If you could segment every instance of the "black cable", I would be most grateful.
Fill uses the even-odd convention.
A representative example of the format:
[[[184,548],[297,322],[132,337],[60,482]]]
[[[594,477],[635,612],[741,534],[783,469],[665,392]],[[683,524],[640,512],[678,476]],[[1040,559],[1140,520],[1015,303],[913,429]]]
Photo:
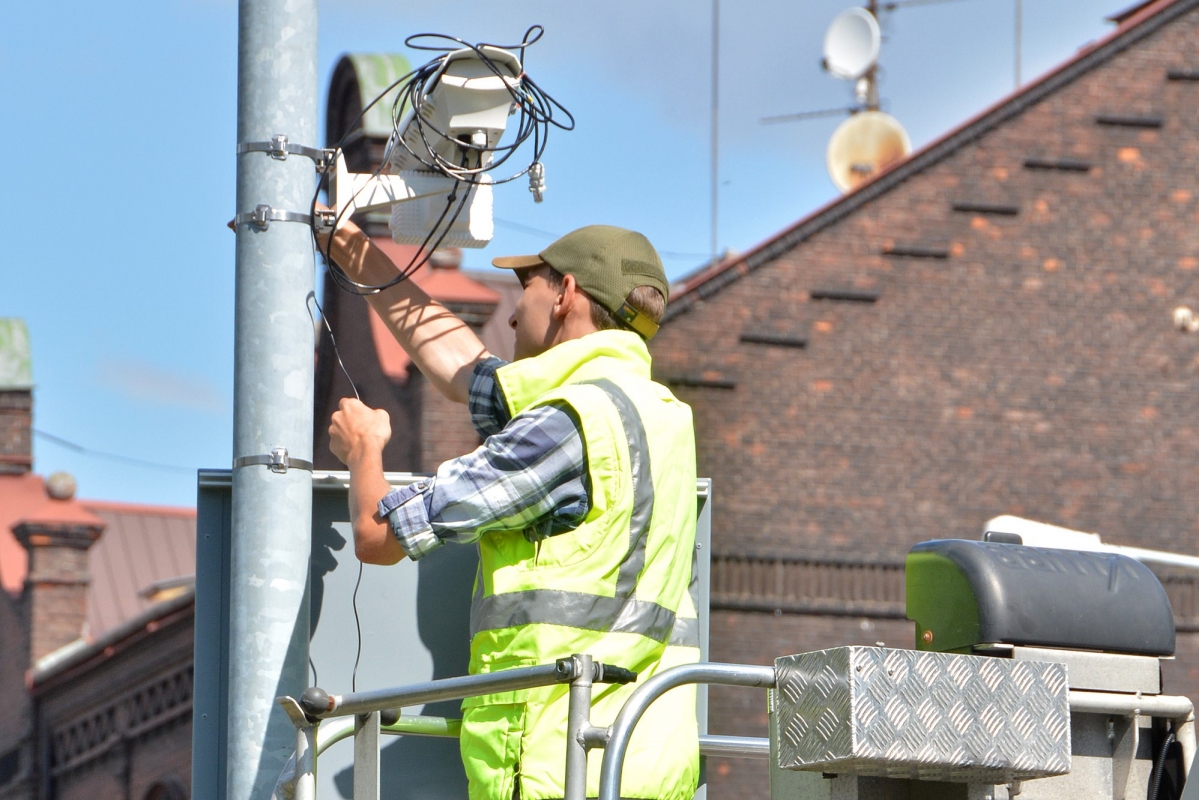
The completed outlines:
[[[1147,800],[1157,800],[1164,771],[1165,763],[1169,748],[1174,742],[1176,738],[1174,732],[1170,731],[1166,736],[1160,749],[1157,761],[1154,765],[1152,775],[1150,790],[1147,796]]]
[[[352,598],[352,606],[355,620],[357,635],[357,643],[356,656],[351,680],[352,691],[356,691],[356,678],[361,656],[362,646],[362,636],[360,620],[357,604],[357,596],[360,586],[363,574],[363,562],[359,561],[359,571]]]
[[[551,241],[561,238],[561,234],[551,232],[505,219],[499,218],[494,218],[494,224]],[[688,259],[705,259],[710,258],[710,254],[683,252],[662,250],[654,248],[661,258]]]
[[[320,304],[316,299],[314,291],[310,291],[307,297],[315,306],[323,324],[330,338],[334,354],[340,367],[357,399],[361,401],[360,393],[358,391],[355,384],[343,362],[334,334]],[[308,307],[310,318],[313,317],[311,309]],[[317,320],[313,319],[314,325]]]
[[[394,278],[382,284],[364,284],[353,280],[328,256],[333,237],[322,249],[314,227],[313,233],[317,248],[328,264],[333,281],[344,290],[361,295],[378,293],[408,278],[428,261],[457,221],[472,192],[482,181],[482,176],[503,165],[530,137],[533,142],[533,158],[526,167],[505,178],[488,180],[492,185],[519,179],[540,161],[546,146],[550,126],[572,131],[576,122],[568,110],[535,83],[523,69],[526,48],[538,41],[545,30],[536,24],[527,30],[521,42],[512,45],[472,44],[445,34],[425,33],[408,37],[406,44],[413,49],[440,52],[440,56],[395,81],[364,108],[332,151],[333,155],[322,172],[310,207],[315,220],[317,199],[346,142],[359,133],[357,126],[367,111],[395,88],[400,87],[392,106],[392,133],[388,140],[383,159],[371,176],[377,178],[396,157],[399,147],[417,160],[423,167],[454,180],[445,208],[408,264]],[[450,54],[467,48],[487,69],[502,80],[519,114],[512,143],[505,145],[457,141],[431,123],[423,113],[425,99],[450,63]],[[487,49],[519,50],[522,72],[515,79],[488,54]],[[436,146],[452,140],[461,156],[457,164],[437,152]],[[448,216],[463,183],[468,186],[452,215]],[[410,146],[404,135],[410,129],[421,146]],[[348,206],[335,218],[334,229],[341,223]],[[406,108],[408,112],[409,124],[401,125]],[[566,116],[567,122],[555,118],[557,111]]]

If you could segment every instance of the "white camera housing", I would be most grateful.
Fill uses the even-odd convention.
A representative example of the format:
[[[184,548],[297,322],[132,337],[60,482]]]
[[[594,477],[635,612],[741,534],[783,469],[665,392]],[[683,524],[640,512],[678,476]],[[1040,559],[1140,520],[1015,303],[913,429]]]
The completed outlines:
[[[390,227],[394,241],[403,244],[423,244],[436,222],[450,219],[462,204],[461,211],[441,242],[441,246],[482,248],[493,238],[493,194],[490,179],[479,170],[491,165],[491,150],[499,144],[515,106],[511,93],[518,88],[523,66],[513,52],[486,45],[480,49],[501,74],[497,75],[470,47],[447,53],[419,106],[420,122],[411,110],[400,125],[399,140],[388,143],[387,175],[349,173],[339,154],[330,188],[337,220],[343,220],[358,212],[391,207]],[[464,202],[460,194],[451,204],[446,201],[457,185],[458,193],[470,191]],[[445,165],[445,172],[429,168],[435,160],[431,153]],[[474,177],[475,185],[451,177],[458,168],[462,178]],[[473,148],[462,148],[459,143],[469,143]]]

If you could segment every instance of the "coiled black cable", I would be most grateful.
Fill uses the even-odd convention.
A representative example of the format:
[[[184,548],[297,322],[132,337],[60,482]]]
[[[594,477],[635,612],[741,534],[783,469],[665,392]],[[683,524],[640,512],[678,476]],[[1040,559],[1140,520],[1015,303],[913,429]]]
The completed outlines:
[[[440,56],[395,81],[364,108],[335,147],[313,195],[311,210],[315,220],[319,192],[325,188],[337,157],[351,136],[358,135],[358,125],[366,112],[399,86],[391,114],[393,127],[383,158],[372,175],[377,178],[394,158],[396,149],[401,147],[427,169],[456,181],[447,195],[447,204],[410,261],[390,280],[380,285],[356,282],[329,257],[330,241],[322,247],[314,227],[313,236],[336,284],[350,293],[361,295],[376,294],[407,279],[424,264],[449,233],[483,176],[502,166],[526,142],[532,138],[532,157],[527,166],[504,178],[488,180],[493,184],[505,183],[524,176],[543,156],[551,126],[566,130],[574,129],[575,120],[568,110],[535,83],[523,69],[526,48],[538,41],[545,32],[539,24],[527,29],[522,41],[514,45],[472,44],[446,34],[424,33],[408,37],[405,42],[411,49],[440,52]],[[438,153],[434,143],[449,140],[449,135],[432,124],[421,111],[430,91],[434,88],[453,53],[467,48],[496,76],[502,78],[519,116],[511,143],[490,145],[455,140],[460,159],[455,162]],[[489,55],[488,49],[519,50],[523,73],[515,78]],[[420,147],[414,147],[404,140],[402,125],[406,110],[410,112],[410,124],[419,136]],[[554,117],[556,112],[566,116],[566,123]],[[335,228],[343,222],[341,214],[334,221]],[[425,40],[442,41],[449,44],[430,44]]]

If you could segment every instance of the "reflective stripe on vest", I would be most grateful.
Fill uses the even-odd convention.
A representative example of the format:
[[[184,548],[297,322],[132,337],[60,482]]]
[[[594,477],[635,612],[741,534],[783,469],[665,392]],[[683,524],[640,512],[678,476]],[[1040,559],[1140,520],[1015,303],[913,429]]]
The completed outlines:
[[[629,442],[630,467],[633,492],[633,508],[630,520],[629,548],[618,572],[614,597],[560,590],[536,589],[483,596],[483,579],[479,574],[471,611],[471,637],[481,632],[535,623],[562,625],[592,631],[634,633],[674,645],[698,647],[698,622],[693,619],[676,618],[675,612],[658,604],[633,597],[639,575],[644,567],[649,525],[653,514],[654,494],[646,432],[635,406],[625,392],[607,378],[585,382],[601,389],[607,394],[617,411]]]

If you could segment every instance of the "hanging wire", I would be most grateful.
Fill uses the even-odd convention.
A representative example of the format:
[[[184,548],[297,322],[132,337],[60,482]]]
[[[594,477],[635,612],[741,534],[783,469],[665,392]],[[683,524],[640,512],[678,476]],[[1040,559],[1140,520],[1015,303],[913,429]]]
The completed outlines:
[[[356,656],[353,669],[351,683],[352,691],[356,691],[356,679],[361,657],[362,649],[362,635],[360,619],[357,603],[357,598],[362,579],[364,567],[363,562],[360,561],[358,574],[352,597],[352,607],[355,621],[357,636]]]
[[[562,235],[501,218],[494,218],[494,223],[499,226],[551,241],[559,239]],[[654,248],[659,256],[664,259],[670,258],[677,259],[703,259],[709,257],[701,253],[670,251]]]
[[[356,398],[361,401],[360,394],[342,359],[333,331],[321,306],[315,295],[315,291],[309,291],[306,300],[314,304],[330,340],[336,359]],[[315,325],[316,320],[312,312],[312,307],[306,303],[309,314]]]
[[[196,473],[195,468],[172,464],[151,461],[93,449],[78,444],[36,428],[33,429],[34,435],[65,448],[87,456],[128,464],[145,468],[192,474]]]

